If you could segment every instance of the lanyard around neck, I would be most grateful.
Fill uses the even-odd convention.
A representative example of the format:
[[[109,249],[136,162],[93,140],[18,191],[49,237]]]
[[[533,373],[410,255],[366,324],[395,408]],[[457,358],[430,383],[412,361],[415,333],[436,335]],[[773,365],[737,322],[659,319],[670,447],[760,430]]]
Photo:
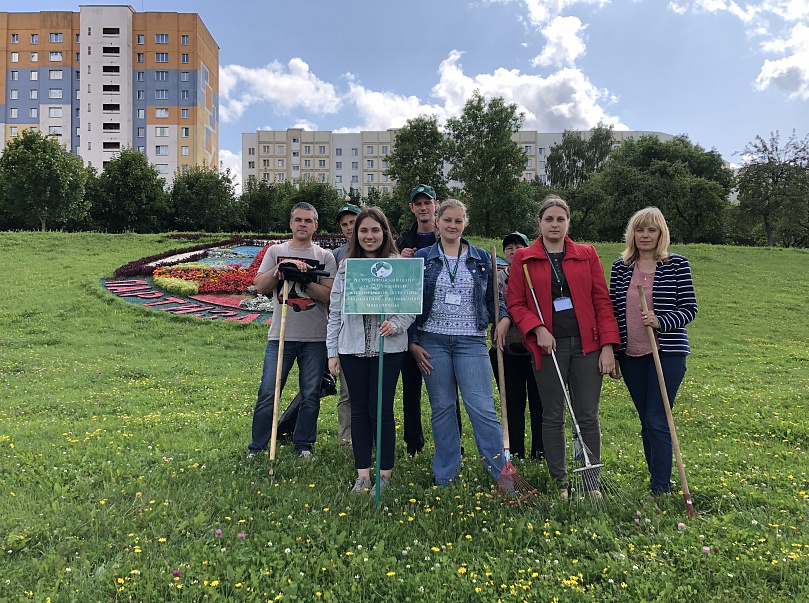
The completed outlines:
[[[439,241],[438,245],[441,252],[442,257],[447,270],[451,285],[454,287],[455,280],[458,270],[463,244],[460,245],[458,251],[458,255],[455,263],[454,270],[451,270],[449,264],[446,253],[444,251],[443,244]]]
[[[563,295],[563,288],[565,280],[565,276],[563,271],[557,272],[553,259],[551,258],[551,254],[543,244],[543,248],[545,252],[551,266],[554,277],[556,281],[560,287],[560,291]],[[564,259],[565,248],[561,251],[562,255],[562,259]]]

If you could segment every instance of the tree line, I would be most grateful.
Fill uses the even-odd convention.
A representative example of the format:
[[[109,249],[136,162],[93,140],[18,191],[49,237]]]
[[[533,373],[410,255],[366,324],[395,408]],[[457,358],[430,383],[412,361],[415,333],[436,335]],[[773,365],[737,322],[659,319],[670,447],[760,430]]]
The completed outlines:
[[[142,153],[128,147],[105,165],[102,174],[62,147],[56,139],[29,130],[8,142],[0,159],[0,230],[29,229],[99,230],[109,232],[222,231],[285,232],[291,206],[306,200],[319,210],[321,231],[338,232],[334,217],[343,202],[380,205],[397,231],[408,227],[413,219],[408,207],[408,191],[419,182],[433,185],[440,199],[453,196],[465,201],[469,210],[469,234],[496,238],[516,229],[533,237],[536,229],[536,209],[543,197],[554,192],[565,198],[572,208],[571,235],[578,240],[621,241],[628,218],[640,208],[654,204],[666,214],[673,241],[809,247],[809,135],[800,140],[794,132],[784,143],[777,131],[767,139],[758,136],[741,151],[741,167],[735,175],[715,150],[708,151],[681,135],[665,142],[651,135],[616,143],[611,126],[600,124],[588,133],[567,131],[547,155],[547,182],[523,180],[527,156],[513,137],[525,121],[517,106],[497,97],[487,101],[476,91],[466,103],[460,116],[440,124],[435,116],[417,116],[397,131],[385,174],[395,181],[391,194],[373,188],[365,197],[353,188],[344,196],[328,183],[247,182],[237,198],[230,172],[197,167],[176,175],[170,187]]]

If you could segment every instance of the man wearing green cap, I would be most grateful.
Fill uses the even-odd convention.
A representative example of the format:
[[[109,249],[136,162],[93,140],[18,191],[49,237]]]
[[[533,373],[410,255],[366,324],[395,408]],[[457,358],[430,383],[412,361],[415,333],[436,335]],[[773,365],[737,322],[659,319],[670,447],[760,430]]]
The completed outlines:
[[[353,233],[354,224],[357,216],[360,212],[360,208],[356,205],[350,203],[346,203],[338,210],[336,218],[343,234],[346,238],[346,243],[337,248],[333,252],[338,267],[341,260],[345,258],[348,252],[349,245],[349,241]]]
[[[530,414],[531,432],[531,459],[541,459],[545,456],[542,434],[542,404],[534,375],[531,353],[522,345],[522,335],[517,327],[512,323],[503,350],[504,377],[510,447],[511,453],[525,459],[525,421],[526,397]],[[509,272],[514,255],[517,249],[530,246],[528,239],[524,234],[515,231],[507,235],[503,240],[504,259],[508,265],[505,269],[498,270],[498,284],[503,300],[507,298]],[[497,356],[495,348],[491,348],[490,356],[494,374],[498,375]]]

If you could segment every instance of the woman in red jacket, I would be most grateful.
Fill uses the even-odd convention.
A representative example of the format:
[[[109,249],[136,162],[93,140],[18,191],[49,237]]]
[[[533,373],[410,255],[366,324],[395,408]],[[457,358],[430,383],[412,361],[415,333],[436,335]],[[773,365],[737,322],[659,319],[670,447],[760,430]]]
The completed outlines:
[[[567,386],[584,443],[592,454],[590,460],[594,465],[600,462],[601,437],[599,419],[600,392],[603,375],[616,374],[613,347],[620,347],[620,337],[601,262],[594,247],[575,243],[567,235],[571,213],[566,202],[558,196],[548,196],[539,209],[540,238],[529,247],[517,250],[513,260],[509,285],[508,312],[524,336],[526,345],[533,353],[536,380],[543,405],[543,439],[549,471],[558,484],[561,498],[567,498],[569,494],[566,469],[565,430],[566,404],[562,387],[550,354],[554,350],[564,382]],[[523,269],[526,265],[540,306],[542,319],[538,314]],[[599,496],[598,484],[587,481],[592,495]]]

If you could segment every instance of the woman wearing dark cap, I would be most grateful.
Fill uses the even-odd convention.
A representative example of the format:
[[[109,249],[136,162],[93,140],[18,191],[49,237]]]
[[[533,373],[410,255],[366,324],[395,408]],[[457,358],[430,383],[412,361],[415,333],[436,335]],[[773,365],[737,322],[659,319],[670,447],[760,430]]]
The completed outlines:
[[[534,370],[530,352],[523,344],[522,335],[516,325],[512,324],[509,330],[503,350],[504,385],[507,411],[510,452],[525,459],[525,422],[526,400],[529,409],[531,428],[531,459],[544,459],[544,449],[542,431],[542,404],[534,375]],[[498,282],[502,299],[507,302],[507,298],[510,268],[517,249],[528,247],[529,242],[526,236],[519,232],[512,232],[503,239],[504,258],[507,264],[505,268],[498,270]],[[492,347],[490,357],[494,373],[498,376],[497,349]]]

